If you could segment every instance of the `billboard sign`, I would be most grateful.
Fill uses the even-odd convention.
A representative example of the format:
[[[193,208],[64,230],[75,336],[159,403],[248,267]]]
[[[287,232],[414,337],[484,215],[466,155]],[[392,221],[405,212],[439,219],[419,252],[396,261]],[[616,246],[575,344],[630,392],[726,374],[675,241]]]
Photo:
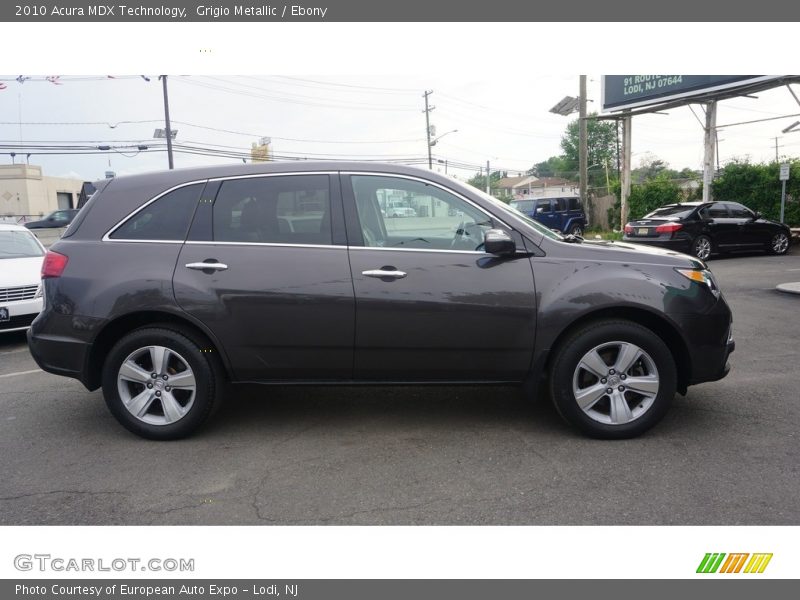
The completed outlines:
[[[670,101],[716,91],[726,90],[780,78],[780,76],[748,75],[603,75],[602,80],[602,111],[607,112],[661,104]]]

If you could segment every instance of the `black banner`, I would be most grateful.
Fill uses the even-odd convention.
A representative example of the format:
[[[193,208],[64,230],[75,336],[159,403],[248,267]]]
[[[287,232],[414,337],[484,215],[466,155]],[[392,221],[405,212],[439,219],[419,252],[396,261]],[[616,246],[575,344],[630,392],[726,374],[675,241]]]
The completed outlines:
[[[758,3],[733,3],[717,0],[698,2],[691,0],[674,0],[670,2],[652,3],[639,0],[609,0],[602,2],[579,0],[572,2],[521,2],[517,0],[494,0],[485,3],[450,0],[405,0],[398,2],[367,0],[297,0],[293,2],[201,2],[186,0],[111,2],[104,4],[79,0],[47,1],[36,1],[0,4],[0,20],[23,22],[245,22],[567,22],[694,22],[703,21],[726,22],[783,22],[800,20],[800,4],[776,0],[763,0]],[[635,30],[628,41],[634,50],[643,31]],[[569,30],[565,29],[565,42],[569,42]],[[676,32],[676,43],[682,43],[680,36]]]
[[[794,597],[797,582],[788,580],[719,579],[709,580],[567,580],[359,580],[345,579],[329,580],[233,579],[175,580],[3,580],[0,584],[0,597],[6,600],[17,599],[83,600],[87,599],[114,600],[191,599],[258,600],[397,600],[457,599],[462,600],[529,600],[537,598],[581,598],[626,600],[646,597],[650,600],[673,600],[677,597],[717,597],[733,600],[757,597],[762,600]]]

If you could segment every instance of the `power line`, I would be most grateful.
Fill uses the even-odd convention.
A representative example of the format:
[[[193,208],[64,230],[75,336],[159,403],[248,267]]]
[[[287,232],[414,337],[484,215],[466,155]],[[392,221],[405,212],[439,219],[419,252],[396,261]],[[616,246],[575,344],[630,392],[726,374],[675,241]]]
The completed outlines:
[[[196,86],[231,94],[261,99],[269,101],[298,105],[351,110],[369,110],[385,112],[411,112],[417,109],[406,107],[396,107],[372,105],[334,104],[319,102],[312,102],[277,96],[228,88],[221,86],[187,79],[186,78],[175,80],[184,84]]]
[[[328,82],[324,82],[316,80],[284,76],[273,76],[274,78],[313,83],[328,86],[350,88],[378,91],[388,91],[402,93],[415,94],[419,91],[409,88],[394,88],[386,87],[366,86]]]

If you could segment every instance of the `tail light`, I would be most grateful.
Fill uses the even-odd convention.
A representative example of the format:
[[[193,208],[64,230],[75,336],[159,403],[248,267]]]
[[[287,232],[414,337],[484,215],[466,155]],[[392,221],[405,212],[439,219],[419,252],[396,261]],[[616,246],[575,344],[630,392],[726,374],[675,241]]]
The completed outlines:
[[[656,227],[656,233],[673,233],[681,229],[684,226],[680,223],[668,223],[666,224],[660,225]]]
[[[627,234],[632,234],[634,230],[633,226],[630,224],[626,224],[624,228],[624,233]]]
[[[68,262],[68,256],[49,250],[48,250],[46,254],[42,265],[41,274],[42,279],[47,278],[56,278],[61,276],[66,267]]]

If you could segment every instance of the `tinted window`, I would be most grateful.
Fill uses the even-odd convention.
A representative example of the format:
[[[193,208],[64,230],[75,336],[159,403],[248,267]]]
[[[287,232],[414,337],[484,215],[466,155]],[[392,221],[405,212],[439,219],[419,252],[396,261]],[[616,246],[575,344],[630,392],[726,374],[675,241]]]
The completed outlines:
[[[687,218],[696,208],[696,206],[676,205],[668,205],[652,211],[643,218],[655,218],[668,217]]]
[[[195,208],[204,184],[195,184],[179,188],[161,197],[144,208],[127,221],[110,236],[113,239],[150,240],[184,240]]]
[[[213,208],[213,239],[219,241],[262,243],[304,244],[328,245],[332,243],[330,207],[329,179],[327,175],[299,175],[240,179],[227,181],[222,184]]]
[[[435,186],[412,180],[391,177],[371,176],[351,176],[353,189],[365,246],[443,250],[479,251],[485,231],[491,227],[491,219],[483,212],[461,199]]]
[[[581,210],[581,207],[578,198],[573,197],[568,199],[568,209],[571,211],[577,211]]]
[[[726,206],[723,204],[715,203],[704,209],[703,210],[703,217],[714,219],[715,218],[728,218],[728,212]]]
[[[566,210],[566,199],[562,198],[552,199],[552,203],[555,211],[562,212]]]
[[[734,203],[728,203],[727,205],[730,213],[730,217],[734,218],[745,219],[749,219],[753,217],[751,211],[742,205]]]
[[[550,202],[550,200],[539,200],[537,203],[537,207],[536,212],[541,214],[542,213],[548,213],[552,212]]]

